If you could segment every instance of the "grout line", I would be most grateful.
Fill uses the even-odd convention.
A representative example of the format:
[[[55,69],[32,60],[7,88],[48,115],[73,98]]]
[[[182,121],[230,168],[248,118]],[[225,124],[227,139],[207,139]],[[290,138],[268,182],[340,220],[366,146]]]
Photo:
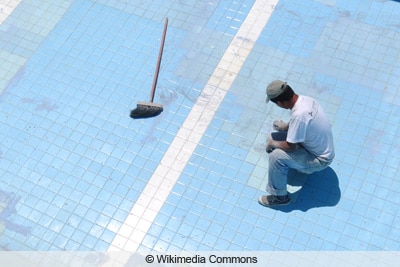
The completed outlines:
[[[266,24],[272,14],[274,8],[279,0],[256,0],[253,6],[232,41],[209,80],[168,149],[161,162],[150,179],[110,246],[108,251],[136,251],[150,228],[189,160],[213,118],[215,113],[219,107],[229,89],[233,83],[245,61]]]

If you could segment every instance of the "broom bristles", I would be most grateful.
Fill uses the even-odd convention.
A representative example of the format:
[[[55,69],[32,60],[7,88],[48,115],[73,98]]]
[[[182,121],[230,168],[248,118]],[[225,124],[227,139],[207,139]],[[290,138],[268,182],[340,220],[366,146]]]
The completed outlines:
[[[158,104],[150,102],[138,102],[137,105],[136,109],[132,110],[130,114],[130,117],[135,118],[133,119],[144,118],[153,117],[158,115],[159,114],[163,111],[163,106],[160,104]]]

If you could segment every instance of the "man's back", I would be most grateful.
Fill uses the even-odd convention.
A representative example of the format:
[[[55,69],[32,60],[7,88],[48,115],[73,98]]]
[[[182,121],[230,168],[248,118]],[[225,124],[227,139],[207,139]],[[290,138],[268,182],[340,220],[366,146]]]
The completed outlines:
[[[330,123],[327,116],[322,108],[313,98],[306,96],[302,96],[300,95],[296,103],[291,110],[291,119],[289,123],[289,127],[287,139],[287,142],[294,143],[300,143],[306,150],[322,159],[328,160],[332,160],[335,155],[334,151],[333,138]]]

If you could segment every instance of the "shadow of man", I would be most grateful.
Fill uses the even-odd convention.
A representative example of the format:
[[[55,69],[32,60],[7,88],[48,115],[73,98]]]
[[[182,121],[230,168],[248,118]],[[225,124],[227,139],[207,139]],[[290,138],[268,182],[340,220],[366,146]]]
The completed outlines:
[[[312,208],[325,207],[329,207],[337,205],[341,197],[341,194],[338,177],[335,172],[330,166],[324,170],[307,175],[299,173],[295,170],[290,170],[288,177],[288,187],[298,188],[300,189],[291,193],[292,203],[286,206],[275,207],[274,209],[285,212],[289,212],[296,210],[306,211]]]

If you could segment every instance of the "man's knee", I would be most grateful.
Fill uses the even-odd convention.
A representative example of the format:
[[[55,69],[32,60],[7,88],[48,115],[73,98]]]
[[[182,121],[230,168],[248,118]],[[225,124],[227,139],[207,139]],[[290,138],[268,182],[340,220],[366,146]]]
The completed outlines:
[[[281,149],[274,149],[269,155],[269,160],[270,164],[273,163],[275,163],[287,158],[287,153]]]

